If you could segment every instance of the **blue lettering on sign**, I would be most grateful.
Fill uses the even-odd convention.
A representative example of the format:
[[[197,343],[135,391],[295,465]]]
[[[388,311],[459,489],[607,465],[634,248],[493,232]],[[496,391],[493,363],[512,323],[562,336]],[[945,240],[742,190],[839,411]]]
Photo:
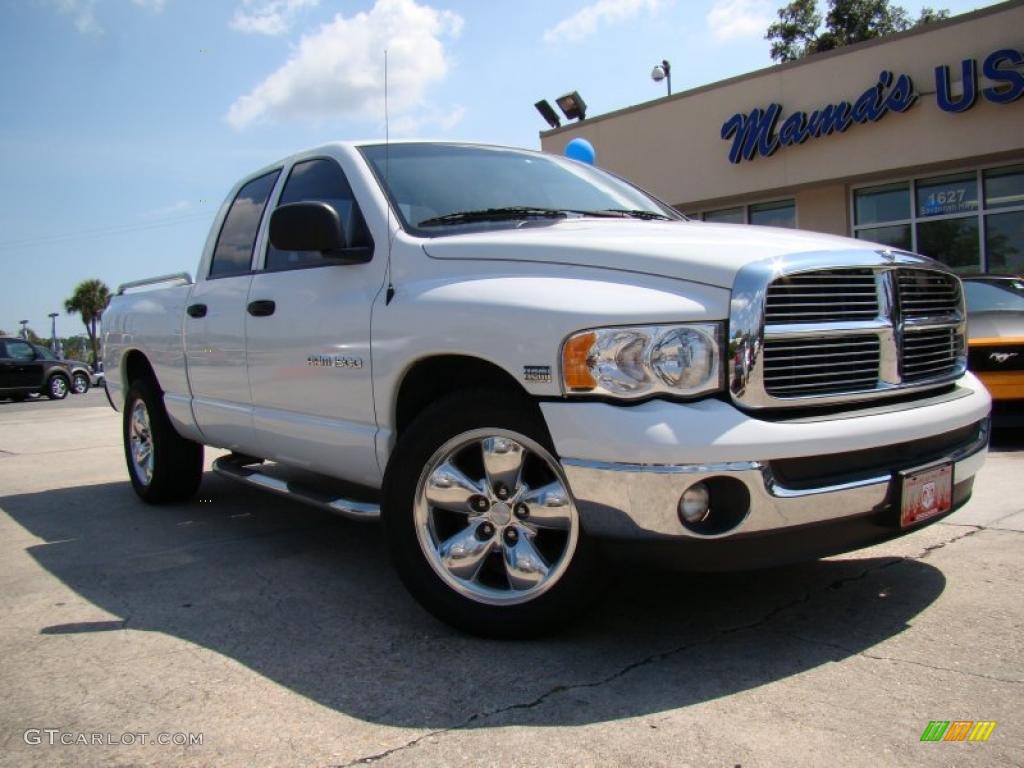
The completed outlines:
[[[986,78],[1001,85],[985,88],[983,92],[986,99],[992,103],[1001,104],[1011,103],[1021,97],[1024,92],[1024,74],[1009,68],[1005,69],[1000,66],[1005,63],[1010,67],[1019,67],[1024,61],[1024,54],[1017,50],[1011,49],[1001,49],[990,54],[983,63],[983,73]]]
[[[977,73],[976,64],[973,59],[967,59],[961,62],[961,74],[962,92],[959,99],[954,100],[951,93],[950,85],[949,66],[941,65],[935,68],[936,97],[938,106],[944,111],[956,113],[968,110],[975,104],[977,96]]]
[[[888,111],[903,112],[913,104],[917,97],[910,76],[900,75],[893,83],[893,73],[882,71],[875,85],[865,91],[852,105],[847,100],[828,105],[809,114],[801,111],[794,112],[784,120],[776,136],[775,127],[782,109],[780,104],[774,103],[765,109],[754,109],[749,114],[737,113],[724,123],[721,130],[721,139],[733,139],[729,154],[730,162],[739,164],[742,160],[752,161],[757,155],[770,158],[780,147],[803,144],[808,138],[816,138],[847,131],[852,124],[878,121]]]
[[[721,138],[732,142],[729,154],[730,162],[737,164],[744,160],[750,161],[759,155],[770,158],[780,147],[800,145],[810,139],[847,131],[853,123],[862,124],[879,121],[888,112],[901,113],[907,111],[918,99],[911,77],[905,74],[895,77],[892,72],[882,70],[875,85],[867,89],[852,103],[845,101],[827,105],[810,113],[798,111],[787,116],[775,132],[783,107],[773,102],[765,109],[757,108],[746,114],[737,112],[722,125]],[[981,95],[993,104],[1008,104],[1024,96],[1024,73],[1018,71],[1024,62],[1024,53],[1017,49],[1007,48],[991,52],[981,65],[983,77],[995,84],[980,90]],[[979,95],[977,63],[974,59],[963,59],[960,65],[961,93],[954,98],[949,65],[935,67],[936,103],[941,110],[953,113],[965,112],[975,106]]]

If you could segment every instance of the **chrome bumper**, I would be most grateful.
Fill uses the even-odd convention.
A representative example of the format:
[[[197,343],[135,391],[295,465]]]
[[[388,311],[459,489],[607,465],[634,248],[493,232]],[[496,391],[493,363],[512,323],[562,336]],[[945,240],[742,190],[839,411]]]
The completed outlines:
[[[617,463],[579,460],[568,458],[561,462],[588,533],[603,537],[639,539],[669,536],[690,540],[725,539],[750,534],[763,534],[818,523],[837,521],[886,510],[898,494],[896,471],[812,488],[789,488],[777,481],[767,461],[664,465]],[[728,477],[740,481],[750,494],[749,508],[740,523],[725,533],[713,535],[698,534],[685,527],[678,516],[678,505],[681,494],[694,483],[714,477]],[[986,420],[975,438],[940,457],[923,457],[919,464],[897,469],[912,469],[947,462],[954,462],[954,485],[959,489],[981,469],[987,452],[989,428]]]

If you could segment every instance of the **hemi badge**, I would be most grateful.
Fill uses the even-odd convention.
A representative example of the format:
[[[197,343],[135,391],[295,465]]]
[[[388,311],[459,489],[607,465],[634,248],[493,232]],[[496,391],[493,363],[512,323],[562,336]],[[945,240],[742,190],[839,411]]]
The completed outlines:
[[[526,382],[537,383],[550,383],[552,379],[550,366],[532,366],[528,365],[524,367],[524,378]]]

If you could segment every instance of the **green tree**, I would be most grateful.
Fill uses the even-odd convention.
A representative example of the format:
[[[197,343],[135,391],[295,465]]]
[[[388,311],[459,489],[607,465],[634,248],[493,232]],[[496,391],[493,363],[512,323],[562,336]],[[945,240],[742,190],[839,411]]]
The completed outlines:
[[[71,297],[66,300],[64,305],[67,313],[71,314],[79,313],[84,324],[91,344],[92,356],[91,364],[95,365],[98,359],[97,336],[97,325],[110,299],[110,290],[101,280],[91,279],[79,283]]]
[[[823,19],[818,10],[816,0],[793,0],[777,11],[779,20],[770,25],[764,37],[772,42],[771,55],[773,60],[783,62],[795,60],[812,54],[903,31],[948,18],[949,11],[924,8],[916,21],[912,21],[907,11],[901,6],[893,5],[887,0],[828,0],[828,11]]]

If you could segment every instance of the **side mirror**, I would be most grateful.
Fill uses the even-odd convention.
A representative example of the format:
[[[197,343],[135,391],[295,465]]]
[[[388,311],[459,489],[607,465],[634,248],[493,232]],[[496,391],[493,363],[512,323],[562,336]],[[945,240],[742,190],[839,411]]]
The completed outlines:
[[[338,214],[332,206],[322,202],[303,202],[283,205],[275,209],[271,215],[269,231],[270,243],[280,251],[318,251],[327,258],[340,256],[339,252],[347,247],[346,236]]]

